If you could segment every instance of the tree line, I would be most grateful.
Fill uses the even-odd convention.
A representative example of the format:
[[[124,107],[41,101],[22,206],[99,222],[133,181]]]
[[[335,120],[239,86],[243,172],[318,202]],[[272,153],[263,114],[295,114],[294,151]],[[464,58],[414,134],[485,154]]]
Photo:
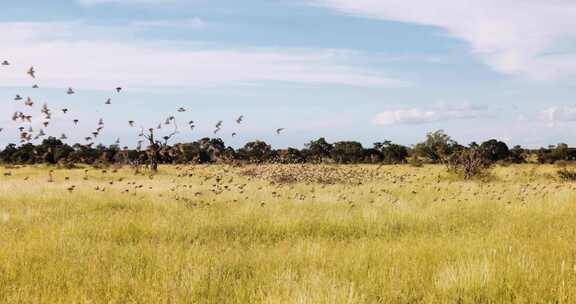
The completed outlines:
[[[119,164],[142,165],[156,164],[227,163],[235,162],[244,163],[327,163],[350,164],[368,163],[391,164],[449,163],[454,162],[455,156],[466,156],[462,153],[473,151],[475,157],[487,163],[523,163],[529,161],[536,161],[540,163],[550,163],[576,160],[576,150],[564,144],[533,150],[525,149],[520,146],[508,147],[506,143],[493,139],[480,143],[472,143],[466,146],[460,144],[441,130],[427,134],[423,142],[410,147],[386,141],[374,143],[372,147],[364,147],[361,143],[353,141],[342,141],[330,143],[323,138],[311,141],[302,148],[273,149],[272,146],[262,141],[248,142],[238,150],[226,145],[221,138],[203,138],[197,141],[186,143],[151,145],[146,149],[130,149],[126,147],[97,145],[93,147],[79,144],[69,145],[54,137],[47,138],[37,145],[30,143],[20,145],[10,144],[0,151],[0,162],[4,164],[56,164],[70,166],[77,164]]]

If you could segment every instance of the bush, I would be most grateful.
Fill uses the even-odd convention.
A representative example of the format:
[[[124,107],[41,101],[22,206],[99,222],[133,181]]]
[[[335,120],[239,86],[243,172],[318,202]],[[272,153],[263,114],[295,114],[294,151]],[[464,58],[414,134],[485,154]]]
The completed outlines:
[[[415,167],[421,167],[423,166],[423,162],[414,154],[409,160],[408,162],[410,166]]]
[[[62,159],[58,161],[57,166],[58,168],[69,169],[73,169],[78,168],[76,165],[76,163],[68,159]]]
[[[572,161],[560,160],[554,163],[556,167],[561,168],[561,169],[566,168],[571,165],[573,165],[576,163]]]
[[[564,168],[560,170],[557,173],[560,178],[561,179],[565,181],[576,181],[576,171],[567,169],[568,168]]]
[[[472,148],[470,149],[466,149],[458,152],[449,157],[446,163],[449,171],[462,175],[463,178],[467,180],[477,177],[482,177],[486,175],[487,171],[491,168],[493,164],[481,151],[477,149]]]

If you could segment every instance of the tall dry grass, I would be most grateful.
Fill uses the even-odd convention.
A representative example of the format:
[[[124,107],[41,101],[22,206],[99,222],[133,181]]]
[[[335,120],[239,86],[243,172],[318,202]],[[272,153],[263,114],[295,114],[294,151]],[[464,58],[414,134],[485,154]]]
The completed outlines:
[[[375,166],[332,166],[328,169],[315,166],[265,167],[254,169],[223,167],[163,167],[160,174],[152,178],[132,175],[129,170],[111,171],[55,170],[53,183],[47,183],[49,168],[35,167],[0,169],[0,303],[572,303],[576,302],[576,185],[557,180],[554,167],[523,165],[495,168],[490,182],[462,181],[443,172],[443,167]],[[286,178],[290,173],[311,179]],[[339,176],[356,176],[350,183]],[[337,182],[322,183],[324,177]],[[261,169],[266,174],[253,174]]]

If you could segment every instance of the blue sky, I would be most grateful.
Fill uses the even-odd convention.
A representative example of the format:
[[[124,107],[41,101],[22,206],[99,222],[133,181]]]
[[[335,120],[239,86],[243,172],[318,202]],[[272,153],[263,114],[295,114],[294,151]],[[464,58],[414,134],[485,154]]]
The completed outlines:
[[[563,142],[575,145],[576,100],[576,3],[568,0],[543,1],[531,0],[440,0],[423,2],[414,0],[245,0],[241,1],[203,0],[65,0],[43,1],[22,0],[5,3],[0,17],[1,45],[0,60],[8,60],[12,65],[0,67],[0,97],[4,102],[0,119],[0,145],[16,141],[20,124],[11,121],[12,112],[19,111],[35,115],[32,125],[35,133],[42,128],[41,105],[47,103],[54,114],[46,133],[57,136],[66,132],[70,142],[80,142],[96,128],[99,118],[105,119],[106,127],[97,141],[109,144],[119,137],[124,145],[135,145],[139,128],[154,126],[174,114],[181,127],[176,141],[188,141],[212,135],[216,123],[223,119],[223,129],[218,135],[234,147],[254,139],[265,140],[277,147],[296,146],[324,135],[330,141],[357,140],[369,147],[373,142],[389,139],[406,145],[421,141],[427,132],[443,129],[461,143],[495,138],[514,144],[536,147]],[[32,98],[36,104],[31,108],[13,100],[16,94]],[[32,79],[25,73],[31,65],[37,70],[37,80]],[[233,121],[241,114],[246,120],[240,126]],[[185,126],[189,120],[195,120],[194,132]],[[125,88],[120,95],[112,91],[117,85]],[[78,92],[71,96],[65,94],[69,86]],[[276,128],[287,128],[281,136],[275,135]],[[129,128],[127,120],[136,120],[136,128]],[[178,107],[186,107],[187,113],[176,113]],[[60,108],[70,108],[69,114],[60,113]],[[79,126],[73,126],[72,119],[80,119]],[[103,105],[111,96],[113,105]],[[30,89],[36,82],[41,89]]]

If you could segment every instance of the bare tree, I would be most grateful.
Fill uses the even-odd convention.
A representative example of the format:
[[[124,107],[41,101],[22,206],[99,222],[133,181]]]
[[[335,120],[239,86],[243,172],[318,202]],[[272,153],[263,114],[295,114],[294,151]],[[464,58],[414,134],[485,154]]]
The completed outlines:
[[[167,120],[167,123],[171,123],[174,127],[174,131],[168,135],[163,137],[163,142],[155,138],[154,132],[154,128],[149,128],[149,135],[142,135],[149,141],[149,145],[147,153],[149,157],[150,163],[150,168],[153,173],[156,173],[158,170],[158,166],[160,151],[168,146],[169,140],[178,133],[178,127],[174,116],[170,116]]]

